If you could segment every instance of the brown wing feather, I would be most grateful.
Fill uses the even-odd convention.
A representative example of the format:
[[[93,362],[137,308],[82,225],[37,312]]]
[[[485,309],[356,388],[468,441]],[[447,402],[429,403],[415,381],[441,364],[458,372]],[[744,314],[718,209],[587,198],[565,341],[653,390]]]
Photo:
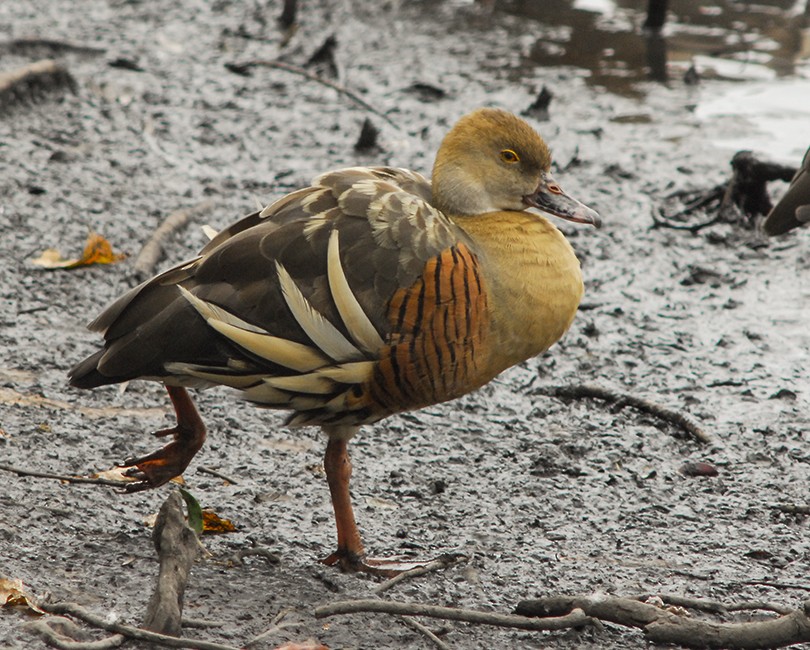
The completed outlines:
[[[458,396],[475,382],[476,351],[486,336],[485,320],[486,296],[480,281],[477,260],[465,243],[467,236],[429,204],[430,184],[418,174],[389,168],[356,168],[323,175],[311,186],[287,196],[219,233],[201,252],[200,257],[153,278],[117,301],[94,322],[105,334],[105,348],[70,371],[74,385],[89,386],[142,377],[183,385],[227,384],[244,390],[247,398],[275,407],[294,408],[293,422],[359,422],[376,420],[390,413]],[[319,340],[344,339],[349,346],[356,336],[343,321],[331,291],[327,265],[330,235],[336,230],[339,238],[339,265],[354,300],[385,343],[377,353],[369,351],[343,359],[330,358],[319,347]],[[270,349],[280,341],[287,353],[299,346],[306,359],[295,371]],[[320,332],[317,337],[307,330],[306,323]]]

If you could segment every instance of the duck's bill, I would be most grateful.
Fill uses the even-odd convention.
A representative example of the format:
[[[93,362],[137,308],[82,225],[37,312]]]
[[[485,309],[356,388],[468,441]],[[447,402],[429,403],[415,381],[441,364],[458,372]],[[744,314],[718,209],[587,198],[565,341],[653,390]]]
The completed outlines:
[[[598,228],[601,224],[601,218],[597,212],[563,192],[557,183],[550,175],[546,175],[543,179],[534,193],[523,198],[528,207],[534,207],[553,215],[573,222],[590,224]]]

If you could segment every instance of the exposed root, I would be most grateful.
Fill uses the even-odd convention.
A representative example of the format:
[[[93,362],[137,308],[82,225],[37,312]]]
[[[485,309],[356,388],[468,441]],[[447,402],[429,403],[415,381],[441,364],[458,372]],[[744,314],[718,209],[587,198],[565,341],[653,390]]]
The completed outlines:
[[[739,151],[732,157],[731,164],[733,174],[729,181],[704,192],[690,193],[678,192],[667,198],[692,197],[679,211],[667,215],[659,208],[652,210],[653,228],[663,227],[671,229],[688,231],[695,235],[705,228],[718,223],[729,223],[750,230],[755,228],[759,217],[768,213],[772,206],[767,190],[767,182],[778,180],[789,182],[796,172],[796,168],[760,160],[749,151]],[[686,223],[685,218],[699,211],[708,214],[715,213],[706,220],[693,224]]]
[[[649,642],[675,644],[690,648],[725,648],[750,649],[783,647],[810,640],[810,600],[799,610],[780,610],[788,612],[772,620],[738,623],[722,623],[694,618],[680,607],[671,608],[627,598],[600,595],[598,596],[553,597],[522,601],[516,609],[516,613],[526,616],[551,617],[555,620],[569,612],[582,611],[587,617],[628,627],[641,629]],[[718,603],[680,598],[680,601],[706,611],[708,603],[716,610]],[[742,608],[724,606],[725,612],[737,609],[762,609],[762,603],[748,603]],[[662,601],[668,598],[672,603],[673,597],[659,597]]]
[[[619,410],[627,406],[651,415],[663,421],[678,427],[700,443],[709,444],[714,442],[711,436],[707,433],[687,415],[667,408],[663,406],[629,394],[616,392],[602,387],[590,385],[573,385],[566,386],[533,389],[532,394],[542,394],[564,399],[573,399],[594,398],[606,401],[615,405],[614,409]]]

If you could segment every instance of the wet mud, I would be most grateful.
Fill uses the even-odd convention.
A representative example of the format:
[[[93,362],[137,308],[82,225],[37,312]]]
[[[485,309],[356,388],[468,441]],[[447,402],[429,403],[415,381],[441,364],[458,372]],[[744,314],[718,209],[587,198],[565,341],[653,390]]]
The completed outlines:
[[[67,272],[45,272],[29,262],[48,246],[77,254],[92,229],[133,257],[169,212],[211,200],[211,213],[170,237],[162,267],[190,257],[206,242],[202,222],[218,228],[300,186],[325,169],[362,164],[397,165],[428,173],[440,139],[455,118],[482,104],[523,111],[545,86],[553,95],[546,120],[534,122],[554,150],[557,178],[566,190],[603,214],[601,231],[561,223],[582,261],[587,297],[567,337],[546,354],[516,367],[472,395],[366,427],[352,444],[356,512],[370,552],[430,557],[449,550],[468,554],[469,562],[397,586],[388,598],[508,613],[520,600],[540,595],[672,593],[731,602],[755,598],[798,607],[808,594],[808,518],[780,506],[806,506],[810,463],[808,439],[808,331],[802,316],[810,305],[810,239],[805,231],[768,241],[756,232],[721,223],[698,234],[653,227],[652,215],[673,192],[708,189],[730,178],[731,147],[715,138],[723,111],[702,114],[695,108],[744,87],[722,76],[686,85],[674,59],[667,84],[634,77],[631,93],[615,92],[570,61],[540,60],[537,35],[565,29],[541,18],[461,3],[303,3],[298,31],[283,46],[276,8],[237,2],[55,2],[5,3],[0,14],[3,38],[48,37],[99,49],[5,53],[3,70],[56,54],[76,78],[76,92],[56,92],[8,109],[0,122],[0,462],[34,471],[86,475],[154,447],[149,433],[171,422],[171,409],[160,385],[139,382],[87,392],[68,388],[65,371],[99,343],[84,325],[133,282],[131,260]],[[258,648],[313,637],[332,648],[431,648],[431,641],[389,616],[370,614],[315,620],[315,605],[372,595],[377,580],[341,573],[317,563],[334,545],[331,508],[321,465],[324,440],[317,429],[287,430],[282,415],[239,403],[224,389],[197,395],[211,437],[184,477],[195,497],[237,525],[237,533],[203,538],[210,556],[195,565],[186,594],[186,616],[222,622],[187,634],[238,645],[264,631],[284,608],[301,626],[283,629]],[[0,575],[23,580],[32,591],[139,624],[155,580],[157,564],[146,521],[167,497],[167,489],[123,497],[110,489],[0,473]],[[641,633],[612,626],[545,634],[462,624],[428,622],[452,648],[647,648]],[[715,441],[703,446],[656,418],[591,400],[564,401],[542,394],[545,386],[596,384],[656,402],[695,418]],[[332,33],[339,81],[375,110],[364,108],[346,94],[282,70],[255,66],[242,75],[225,65],[278,58],[302,66]],[[24,629],[25,615],[0,609],[0,647],[45,648]],[[257,557],[235,565],[231,555],[256,543],[280,554],[277,566]],[[366,117],[379,129],[377,146],[358,153],[354,147]],[[796,140],[771,154],[796,165],[807,143]],[[679,470],[687,462],[710,462],[718,476],[688,476]],[[630,31],[642,18],[623,8],[608,23]],[[198,470],[203,465],[234,479],[233,485]]]

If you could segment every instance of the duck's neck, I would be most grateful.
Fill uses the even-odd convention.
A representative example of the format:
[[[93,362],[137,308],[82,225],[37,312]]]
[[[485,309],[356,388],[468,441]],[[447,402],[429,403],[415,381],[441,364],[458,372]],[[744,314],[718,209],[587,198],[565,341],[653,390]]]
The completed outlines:
[[[494,376],[509,367],[545,351],[563,335],[573,320],[583,293],[583,286],[579,263],[570,244],[556,227],[541,215],[524,212],[498,212],[472,217],[457,218],[456,223],[469,234],[486,272],[488,303],[491,324],[488,366],[488,373]]]

